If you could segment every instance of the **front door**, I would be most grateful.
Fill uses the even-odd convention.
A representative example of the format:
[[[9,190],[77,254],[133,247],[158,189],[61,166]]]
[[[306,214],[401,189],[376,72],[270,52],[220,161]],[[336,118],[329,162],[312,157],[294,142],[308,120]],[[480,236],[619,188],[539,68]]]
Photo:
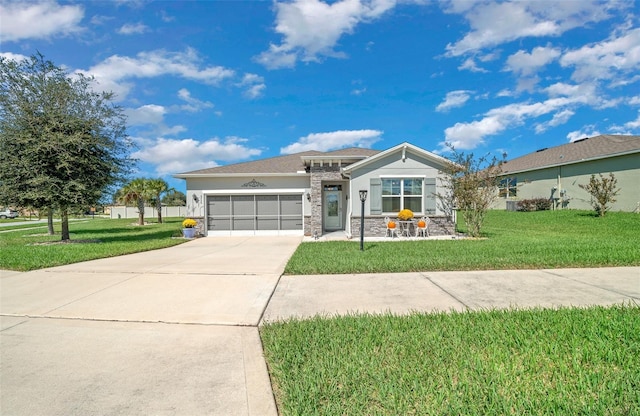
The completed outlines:
[[[342,218],[342,194],[341,185],[336,186],[325,186],[324,195],[324,230],[339,230],[343,229]]]

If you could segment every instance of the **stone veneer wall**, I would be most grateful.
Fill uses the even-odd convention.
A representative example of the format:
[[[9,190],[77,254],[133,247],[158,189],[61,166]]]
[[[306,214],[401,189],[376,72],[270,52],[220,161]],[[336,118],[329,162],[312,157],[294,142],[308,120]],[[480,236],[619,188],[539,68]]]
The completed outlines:
[[[323,234],[322,219],[322,181],[334,181],[343,180],[340,170],[340,166],[336,165],[331,166],[327,165],[321,166],[310,166],[310,185],[311,189],[310,193],[311,197],[311,215],[308,228],[305,220],[304,235],[313,235],[315,231],[319,237]]]
[[[446,216],[427,216],[432,221],[429,225],[429,234],[432,236],[455,236],[455,224]],[[364,235],[367,237],[383,237],[386,233],[386,226],[384,222],[385,216],[365,216],[365,226]],[[353,238],[359,237],[360,229],[360,216],[351,218],[352,239]]]
[[[206,222],[204,217],[188,217],[194,219],[197,223],[196,227],[195,227],[197,230],[196,235],[199,236],[206,236]]]

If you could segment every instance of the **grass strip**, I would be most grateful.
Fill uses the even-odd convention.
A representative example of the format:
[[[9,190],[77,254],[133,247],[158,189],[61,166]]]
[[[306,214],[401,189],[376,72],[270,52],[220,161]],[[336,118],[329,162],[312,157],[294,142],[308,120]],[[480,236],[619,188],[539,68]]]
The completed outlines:
[[[261,328],[261,335],[280,415],[400,415],[521,414],[568,414],[623,415],[640,414],[640,322],[640,309],[636,304],[609,307],[515,310],[499,310],[412,315],[403,317],[384,315],[351,316],[329,319],[321,317],[268,324]]]
[[[640,265],[640,214],[613,212],[602,218],[596,217],[590,212],[570,210],[560,211],[520,212],[488,211],[484,230],[484,239],[365,242],[365,250],[360,252],[359,241],[306,242],[300,245],[286,266],[285,274],[293,275],[431,271],[454,270],[478,270],[634,266]]]
[[[1,229],[0,238],[0,269],[25,271],[74,263],[84,261],[163,248],[183,243],[185,239],[171,238],[180,236],[181,218],[163,219],[163,224],[152,223],[144,226],[134,225],[135,219],[91,219],[80,221],[70,221],[69,226],[72,242],[64,244],[60,243],[60,222],[54,223],[55,236],[47,235],[47,224],[40,224],[36,227],[25,225],[18,229],[8,230]]]

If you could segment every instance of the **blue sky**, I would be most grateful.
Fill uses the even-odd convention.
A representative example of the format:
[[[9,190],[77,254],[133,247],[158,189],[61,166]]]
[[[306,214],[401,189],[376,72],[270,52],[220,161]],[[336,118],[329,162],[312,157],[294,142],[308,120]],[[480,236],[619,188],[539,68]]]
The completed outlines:
[[[171,178],[174,173],[309,150],[326,151],[355,146],[384,150],[405,141],[446,156],[447,142],[461,150],[514,158],[539,149],[598,134],[640,134],[640,9],[637,2],[573,0],[555,1],[510,1],[348,0],[325,2],[316,0],[264,1],[0,1],[0,55],[16,60],[39,51],[48,59],[72,72],[94,75],[100,89],[113,91],[128,116],[128,133],[137,145],[134,156],[139,159],[137,176],[162,177],[182,191],[185,182]]]

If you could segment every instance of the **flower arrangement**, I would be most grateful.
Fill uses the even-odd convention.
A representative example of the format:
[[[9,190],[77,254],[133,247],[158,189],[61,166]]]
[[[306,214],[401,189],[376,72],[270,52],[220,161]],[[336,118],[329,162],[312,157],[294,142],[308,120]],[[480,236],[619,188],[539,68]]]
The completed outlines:
[[[412,211],[408,209],[402,209],[398,214],[398,218],[403,221],[407,221],[413,218],[414,215]]]
[[[182,227],[185,228],[194,228],[197,226],[197,222],[195,220],[188,218],[182,222]]]

